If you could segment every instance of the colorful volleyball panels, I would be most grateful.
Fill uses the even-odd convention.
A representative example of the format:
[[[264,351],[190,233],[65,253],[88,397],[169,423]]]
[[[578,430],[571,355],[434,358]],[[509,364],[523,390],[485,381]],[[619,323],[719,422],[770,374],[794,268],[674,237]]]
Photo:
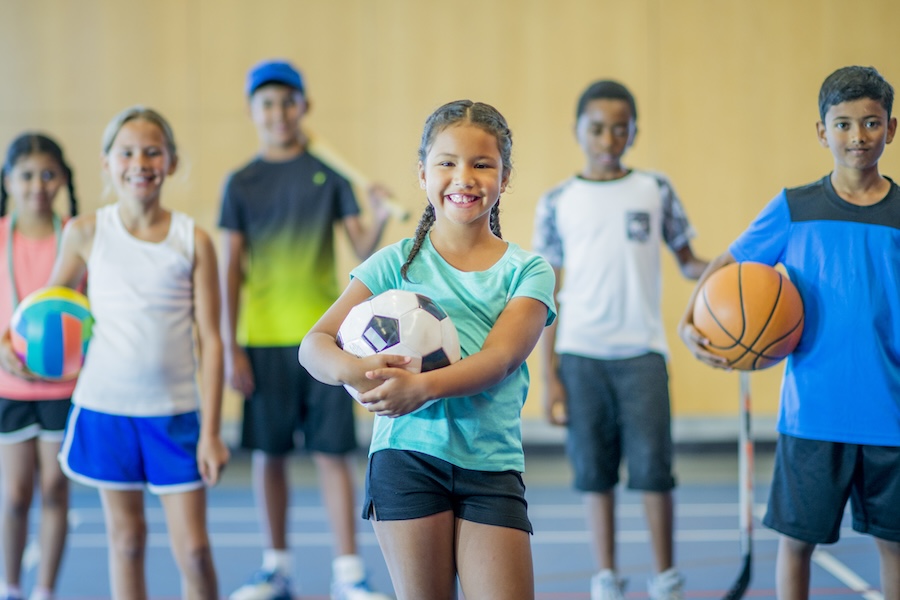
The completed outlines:
[[[74,378],[81,369],[91,335],[93,320],[89,308],[88,299],[82,294],[67,287],[55,286],[37,290],[23,299],[14,312],[10,326],[11,341],[14,349],[28,370],[42,378],[52,380],[64,380]]]

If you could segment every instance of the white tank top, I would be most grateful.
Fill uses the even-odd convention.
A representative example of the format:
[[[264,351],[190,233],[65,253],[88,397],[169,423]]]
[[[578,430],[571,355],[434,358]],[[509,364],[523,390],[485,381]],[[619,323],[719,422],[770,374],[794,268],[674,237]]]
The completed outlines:
[[[193,303],[194,222],[188,215],[172,211],[169,233],[163,242],[153,243],[134,238],[125,228],[119,216],[117,204],[98,209],[92,251],[87,263],[88,279],[87,290],[95,323],[85,363],[73,394],[73,403],[97,411],[128,416],[156,416],[182,413],[198,409],[200,404],[196,376],[197,365],[194,348],[193,324],[194,320]]]

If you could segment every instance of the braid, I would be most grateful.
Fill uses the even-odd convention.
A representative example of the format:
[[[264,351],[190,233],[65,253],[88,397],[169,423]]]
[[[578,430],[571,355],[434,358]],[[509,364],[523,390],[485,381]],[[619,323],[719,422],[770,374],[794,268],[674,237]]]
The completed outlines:
[[[400,272],[403,279],[409,281],[407,274],[409,266],[418,253],[425,238],[428,232],[431,228],[435,220],[435,215],[433,206],[429,203],[425,209],[416,229],[414,242],[406,261],[402,266]]]
[[[490,217],[490,226],[491,230],[497,237],[502,239],[499,217],[500,208],[499,210],[500,201],[498,197],[498,201],[494,205],[491,210]]]
[[[72,170],[67,163],[63,162],[62,165],[64,171],[67,177],[67,188],[69,196],[70,205],[69,206],[69,216],[74,218],[78,213],[78,202],[75,190],[74,179],[74,175]]]
[[[4,179],[4,173],[5,169],[0,169],[0,217],[6,214],[7,201],[8,197],[8,193],[5,186]]]

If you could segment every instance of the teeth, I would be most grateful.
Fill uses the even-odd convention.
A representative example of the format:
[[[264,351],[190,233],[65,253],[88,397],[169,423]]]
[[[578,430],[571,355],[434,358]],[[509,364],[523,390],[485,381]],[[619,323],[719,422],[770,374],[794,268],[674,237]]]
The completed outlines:
[[[461,204],[467,203],[473,200],[473,197],[466,195],[454,194],[448,196],[449,200],[454,203]]]

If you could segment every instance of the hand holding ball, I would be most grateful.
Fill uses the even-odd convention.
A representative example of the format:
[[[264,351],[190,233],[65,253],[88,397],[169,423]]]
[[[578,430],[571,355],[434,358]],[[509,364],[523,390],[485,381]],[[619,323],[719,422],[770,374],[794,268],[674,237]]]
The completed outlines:
[[[58,381],[68,380],[77,376],[82,366],[90,339],[93,322],[87,297],[67,287],[55,286],[40,289],[25,297],[13,313],[10,325],[10,337],[13,349],[28,371],[43,379]]]
[[[706,349],[726,360],[728,367],[739,370],[760,370],[778,363],[794,350],[802,334],[804,322],[803,306],[799,292],[787,277],[772,267],[760,263],[745,262],[730,264],[714,272],[704,283],[697,296],[693,309],[693,325],[709,342]]]
[[[461,354],[457,330],[445,311],[428,297],[414,292],[394,289],[383,292],[368,299],[351,309],[338,331],[337,342],[342,349],[358,357],[364,357],[382,353],[406,356],[413,358],[405,369],[415,373],[423,372],[447,366],[460,360]],[[358,400],[358,391],[346,385],[349,394]]]

